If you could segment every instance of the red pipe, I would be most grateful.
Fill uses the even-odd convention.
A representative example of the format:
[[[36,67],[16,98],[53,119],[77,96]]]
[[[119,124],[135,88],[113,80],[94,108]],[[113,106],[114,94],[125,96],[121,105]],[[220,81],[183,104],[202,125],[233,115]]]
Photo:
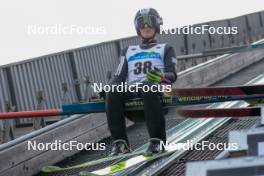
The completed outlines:
[[[50,109],[46,110],[39,110],[29,111],[13,112],[8,112],[0,113],[0,119],[4,119],[21,118],[29,118],[36,117],[51,116],[55,116],[60,115],[62,114],[60,109]]]

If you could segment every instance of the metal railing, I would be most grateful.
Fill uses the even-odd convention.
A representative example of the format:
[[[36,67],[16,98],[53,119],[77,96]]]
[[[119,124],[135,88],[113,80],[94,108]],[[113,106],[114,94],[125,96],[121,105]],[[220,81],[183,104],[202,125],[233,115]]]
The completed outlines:
[[[185,121],[190,121],[187,123],[196,124],[186,132],[183,127],[179,129],[175,130],[175,135],[173,135],[169,138],[169,142],[177,143],[180,142],[185,142],[188,140],[192,140],[196,142],[198,142],[205,138],[205,137],[209,135],[222,125],[232,118],[230,118],[216,119],[211,118],[207,119],[203,119],[197,120],[189,119]],[[143,164],[122,173],[117,174],[115,175],[126,174],[135,174],[139,173],[143,175],[157,175],[163,171],[167,168],[176,160],[181,156],[188,151],[184,150],[178,150],[170,156],[164,159],[161,159],[159,162],[147,167],[146,168],[143,162]],[[234,101],[236,102],[217,103],[207,107],[208,108],[221,108],[240,107],[244,107],[249,105],[246,102],[242,101]],[[255,84],[263,84],[264,82],[264,75],[259,75],[259,76],[247,83],[246,85]],[[179,137],[178,133],[179,135],[180,133],[180,139]]]

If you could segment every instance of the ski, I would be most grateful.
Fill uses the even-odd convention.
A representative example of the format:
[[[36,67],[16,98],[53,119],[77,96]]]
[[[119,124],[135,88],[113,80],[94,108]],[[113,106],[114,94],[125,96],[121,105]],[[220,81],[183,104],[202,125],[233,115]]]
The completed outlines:
[[[173,88],[171,92],[168,92],[169,95],[179,96],[217,96],[236,95],[249,95],[260,94],[264,94],[264,85],[251,85],[247,86],[235,86],[215,87],[207,87],[187,88]]]
[[[78,114],[94,113],[105,112],[105,102],[102,100],[96,102],[80,103],[75,104],[63,105],[61,109],[54,109],[40,110],[30,111],[12,112],[8,112],[0,113],[0,119],[24,118],[31,118],[47,116],[69,115]],[[229,101],[244,100],[248,101],[251,100],[264,100],[264,94],[258,94],[256,95],[242,95],[220,96],[192,96],[180,97],[182,96],[177,97],[171,96],[165,97],[167,96],[161,98],[161,102],[164,109],[173,108],[181,106],[193,105],[204,104]],[[144,102],[142,98],[137,98],[129,100],[125,103],[125,110],[127,111],[143,110],[144,106]],[[264,101],[253,101],[256,103]]]
[[[246,102],[252,101],[253,103],[253,99],[255,104],[258,104],[264,101],[259,101],[264,99],[264,95],[246,95],[238,96],[234,95],[236,96],[198,96],[178,97],[164,97],[161,101],[165,109],[182,106],[195,105],[213,103],[230,101],[243,100],[248,101]],[[142,98],[137,98],[139,99],[132,99],[125,103],[126,111],[128,111],[143,110],[144,104]]]
[[[50,166],[43,167],[40,171],[41,173],[46,174],[66,174],[64,173],[70,174],[68,173],[73,174],[78,173],[81,169],[85,169],[95,165],[99,165],[103,163],[114,161],[115,161],[115,163],[102,169],[99,169],[95,171],[91,172],[85,172],[86,174],[101,175],[107,175],[111,173],[111,174],[119,172],[127,168],[143,162],[143,161],[147,161],[151,159],[157,159],[168,155],[172,152],[166,152],[159,155],[151,156],[146,156],[144,155],[145,151],[141,151],[139,152],[134,152],[126,154],[111,157],[107,157],[92,161],[88,161],[81,164],[76,165],[68,167]],[[133,163],[132,165],[128,163]]]
[[[88,168],[88,167],[101,164],[104,163],[113,161],[117,161],[117,163],[121,162],[125,159],[131,157],[135,157],[135,156],[144,154],[144,151],[139,151],[141,152],[134,152],[126,154],[111,157],[107,157],[91,161],[84,162],[84,163],[68,167],[50,166],[43,167],[40,172],[46,174],[52,173],[61,174],[59,173],[63,174],[64,172],[71,173],[75,173],[79,171],[80,171],[80,169]]]
[[[176,151],[174,150],[170,151],[169,151],[154,157],[147,159],[147,160],[140,163],[134,167],[133,168],[122,171],[121,172],[117,174],[117,176],[124,175],[136,175],[141,171],[145,169],[156,161],[165,157],[167,157],[171,155]]]
[[[261,114],[261,108],[259,107],[247,107],[243,108],[239,108],[221,109],[180,109],[182,108],[177,109],[177,113],[182,116],[184,117],[193,118],[204,118],[215,117],[213,118],[220,117],[218,118],[227,117],[245,117],[256,116],[260,116]]]
[[[134,157],[127,160],[122,161],[112,165],[106,167],[101,169],[90,172],[84,171],[80,172],[79,175],[85,176],[98,175],[110,175],[118,173],[122,173],[120,174],[123,175],[122,172],[126,170],[139,165],[140,164],[146,164],[154,161],[159,159],[170,155],[174,153],[175,151],[176,150],[171,150],[163,153],[151,156],[139,155]]]

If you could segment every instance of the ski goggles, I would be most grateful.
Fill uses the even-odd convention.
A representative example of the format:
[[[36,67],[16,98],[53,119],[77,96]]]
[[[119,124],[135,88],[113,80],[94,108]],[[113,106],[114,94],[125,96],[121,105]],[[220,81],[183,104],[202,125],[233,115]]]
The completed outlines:
[[[141,29],[144,28],[145,25],[147,25],[152,28],[155,28],[158,24],[158,20],[156,16],[150,15],[145,15],[141,16],[135,19],[136,26]]]

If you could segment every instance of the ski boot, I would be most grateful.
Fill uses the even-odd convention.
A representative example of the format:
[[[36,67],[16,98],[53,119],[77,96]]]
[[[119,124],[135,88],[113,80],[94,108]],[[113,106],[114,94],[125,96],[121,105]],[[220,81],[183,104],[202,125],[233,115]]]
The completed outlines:
[[[119,139],[120,140],[116,140],[113,142],[113,146],[110,156],[109,154],[110,158],[112,156],[116,156],[122,154],[130,153],[131,151],[131,150],[128,145],[126,141],[125,140]]]
[[[161,145],[162,140],[155,138],[151,138],[149,141],[150,144],[149,145],[146,151],[145,150],[145,155],[147,156],[151,156],[160,154],[166,151],[165,150],[165,149],[163,145]]]

